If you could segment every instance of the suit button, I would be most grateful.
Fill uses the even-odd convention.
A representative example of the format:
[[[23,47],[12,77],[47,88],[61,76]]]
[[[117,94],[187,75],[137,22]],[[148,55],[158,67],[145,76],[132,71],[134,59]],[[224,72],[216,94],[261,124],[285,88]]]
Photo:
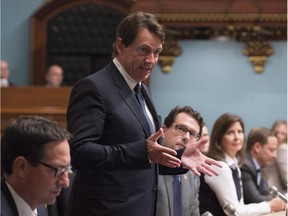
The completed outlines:
[[[157,185],[153,187],[153,191],[157,191],[158,188]]]

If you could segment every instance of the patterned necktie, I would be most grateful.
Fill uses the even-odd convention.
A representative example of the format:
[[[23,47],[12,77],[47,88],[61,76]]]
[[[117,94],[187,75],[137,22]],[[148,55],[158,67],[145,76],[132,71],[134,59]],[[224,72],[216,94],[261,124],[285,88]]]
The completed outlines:
[[[240,202],[240,200],[242,195],[241,192],[241,182],[239,173],[237,168],[234,168],[230,167],[232,171],[233,178],[237,193],[237,197]]]
[[[174,202],[173,208],[174,216],[182,216],[182,204],[181,187],[181,175],[174,175],[173,178],[173,204]]]
[[[149,117],[148,116],[145,106],[145,100],[141,91],[141,86],[138,82],[134,89],[136,98],[142,110],[149,125],[150,131],[151,133],[155,133],[153,132],[155,131],[151,121]]]

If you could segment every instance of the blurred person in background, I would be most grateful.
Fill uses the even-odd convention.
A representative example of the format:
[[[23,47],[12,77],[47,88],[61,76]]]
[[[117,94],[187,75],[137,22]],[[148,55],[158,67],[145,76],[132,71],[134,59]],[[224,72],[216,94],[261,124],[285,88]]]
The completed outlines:
[[[203,138],[207,139],[206,138],[210,139],[208,129],[206,125],[204,125],[202,129],[202,133],[200,139],[205,139]],[[200,146],[199,149],[202,153],[206,154],[209,148],[210,142],[209,140],[206,144]]]
[[[3,60],[1,60],[0,63],[0,67],[1,81],[0,83],[1,87],[5,87],[12,86],[15,84],[11,82],[10,82],[9,78],[10,74],[9,66],[7,62]]]
[[[273,134],[277,137],[278,141],[277,155],[276,157],[269,166],[264,168],[262,172],[263,176],[267,181],[269,185],[272,185],[276,187],[282,193],[288,194],[287,193],[287,121],[285,120],[278,120],[273,123],[272,130]]]
[[[273,195],[269,191],[269,187],[266,180],[261,174],[262,168],[267,167],[275,159],[277,152],[277,138],[273,134],[270,129],[261,127],[256,128],[252,128],[249,133],[247,139],[245,158],[243,165],[241,167],[242,180],[243,184],[244,203],[248,204],[251,203],[258,203],[264,201],[268,201],[272,199]]]
[[[45,77],[46,83],[46,87],[57,88],[61,87],[63,79],[63,68],[58,65],[51,65],[48,69],[46,74]]]
[[[244,123],[241,117],[237,115],[229,113],[225,113],[218,118],[214,124],[212,130],[210,137],[210,145],[207,154],[207,156],[212,158],[221,162],[222,167],[221,169],[212,165],[219,173],[219,176],[211,176],[211,177],[202,174],[200,178],[200,190],[199,194],[200,208],[200,213],[202,214],[207,211],[216,216],[226,216],[223,209],[229,204],[234,206],[237,214],[240,216],[246,216],[266,214],[271,212],[282,211],[285,206],[284,202],[278,198],[275,198],[270,201],[265,201],[258,203],[244,204],[242,183],[241,178],[241,171],[239,167],[242,165],[245,153],[244,144],[245,139],[244,134]]]

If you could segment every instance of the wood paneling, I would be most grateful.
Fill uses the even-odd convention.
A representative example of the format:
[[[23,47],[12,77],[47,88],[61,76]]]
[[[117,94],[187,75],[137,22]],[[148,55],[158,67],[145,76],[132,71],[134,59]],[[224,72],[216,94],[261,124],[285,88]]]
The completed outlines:
[[[10,87],[6,88],[1,88],[1,131],[5,129],[10,119],[16,117],[20,115],[40,115],[54,120],[59,122],[62,127],[66,128],[66,112],[68,104],[71,91],[70,87],[55,88],[37,87]]]

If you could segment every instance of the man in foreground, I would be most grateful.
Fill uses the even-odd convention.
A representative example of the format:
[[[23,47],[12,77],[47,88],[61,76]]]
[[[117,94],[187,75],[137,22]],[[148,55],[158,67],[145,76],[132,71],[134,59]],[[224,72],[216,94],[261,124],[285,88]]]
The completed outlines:
[[[43,216],[48,215],[44,205],[54,203],[55,199],[60,193],[61,189],[69,186],[68,172],[71,172],[70,159],[70,153],[68,141],[71,135],[54,122],[45,118],[38,116],[21,116],[16,119],[13,119],[5,130],[2,137],[1,144],[1,165],[4,178],[1,179],[1,216],[29,216],[34,215]]]

